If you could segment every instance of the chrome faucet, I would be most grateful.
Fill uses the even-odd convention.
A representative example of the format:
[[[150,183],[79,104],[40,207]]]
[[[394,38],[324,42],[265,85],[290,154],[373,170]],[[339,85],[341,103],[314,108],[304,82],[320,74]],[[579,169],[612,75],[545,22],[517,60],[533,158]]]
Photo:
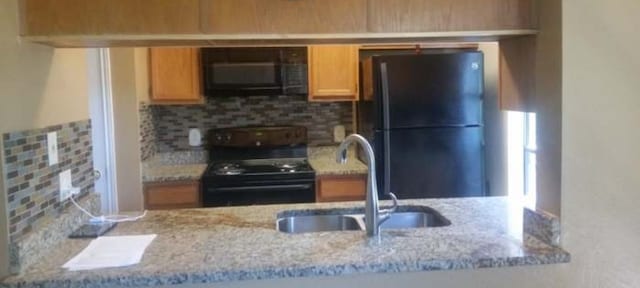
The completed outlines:
[[[379,207],[378,191],[376,183],[375,156],[372,148],[369,142],[363,137],[357,134],[352,134],[343,141],[337,150],[336,161],[341,164],[347,163],[347,152],[350,145],[355,142],[361,145],[364,150],[367,160],[368,171],[366,195],[365,210],[365,223],[367,236],[375,236],[379,235],[380,225],[385,221],[389,219],[392,213],[396,210],[398,205],[396,196],[392,193],[387,193],[393,199],[393,207],[389,209],[380,210]]]

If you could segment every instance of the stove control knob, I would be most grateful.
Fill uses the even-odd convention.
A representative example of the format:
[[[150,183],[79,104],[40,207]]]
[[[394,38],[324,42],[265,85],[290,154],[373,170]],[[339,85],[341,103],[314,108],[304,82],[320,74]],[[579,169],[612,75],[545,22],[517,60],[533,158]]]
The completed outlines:
[[[231,134],[227,134],[226,137],[226,142],[232,141],[231,140],[232,137]]]
[[[216,134],[216,139],[218,142],[222,141],[222,136],[220,134]]]
[[[256,146],[261,146],[262,144],[260,141],[256,141]]]

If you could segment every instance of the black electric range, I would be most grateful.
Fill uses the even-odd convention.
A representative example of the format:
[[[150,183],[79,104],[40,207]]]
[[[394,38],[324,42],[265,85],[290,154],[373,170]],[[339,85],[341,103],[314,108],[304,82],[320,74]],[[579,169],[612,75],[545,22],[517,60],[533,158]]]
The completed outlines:
[[[209,165],[202,178],[202,188],[203,206],[208,207],[257,205],[293,203],[307,203],[315,201],[315,173],[307,161],[307,135],[305,127],[287,126],[279,127],[254,127],[232,128],[211,130],[208,135],[210,160]]]

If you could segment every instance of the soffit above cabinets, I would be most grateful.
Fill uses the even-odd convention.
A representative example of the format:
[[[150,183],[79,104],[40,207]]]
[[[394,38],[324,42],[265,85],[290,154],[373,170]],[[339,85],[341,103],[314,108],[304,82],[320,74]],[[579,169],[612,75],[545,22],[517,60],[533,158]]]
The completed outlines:
[[[90,0],[21,0],[21,34],[24,39],[56,47],[174,46],[256,46],[324,44],[429,42],[464,41],[468,42],[493,41],[519,36],[536,34],[537,24],[536,0],[296,0]]]

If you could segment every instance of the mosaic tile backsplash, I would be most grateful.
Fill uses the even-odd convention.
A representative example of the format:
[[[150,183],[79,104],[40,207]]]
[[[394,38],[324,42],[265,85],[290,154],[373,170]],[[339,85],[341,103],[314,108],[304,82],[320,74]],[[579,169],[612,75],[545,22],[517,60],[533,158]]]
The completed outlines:
[[[222,128],[244,126],[301,125],[308,128],[309,145],[314,146],[333,144],[333,126],[338,125],[344,125],[348,134],[352,129],[352,107],[350,102],[326,103],[308,102],[306,96],[253,96],[249,97],[230,97],[208,98],[206,105],[141,105],[141,137],[143,160],[153,155],[148,151],[163,152],[193,150],[188,144],[188,128],[200,128],[205,135],[208,128]],[[149,125],[145,121],[147,113],[151,115],[153,124]],[[155,131],[146,131],[152,127]]]
[[[150,108],[147,104],[141,103],[139,109],[140,133],[141,152],[141,156],[142,160],[146,160],[150,158],[157,153],[156,138],[156,132],[154,128],[152,113]]]
[[[59,174],[69,168],[72,172],[72,185],[82,189],[81,197],[93,191],[94,186],[93,175],[91,128],[90,120],[80,121],[33,130],[5,133],[2,138],[4,146],[4,167],[9,215],[9,233],[11,242],[19,241],[21,237],[38,227],[42,223],[46,223],[48,219],[55,219],[69,203],[60,203],[59,198]],[[48,166],[47,133],[57,131],[59,164]]]

